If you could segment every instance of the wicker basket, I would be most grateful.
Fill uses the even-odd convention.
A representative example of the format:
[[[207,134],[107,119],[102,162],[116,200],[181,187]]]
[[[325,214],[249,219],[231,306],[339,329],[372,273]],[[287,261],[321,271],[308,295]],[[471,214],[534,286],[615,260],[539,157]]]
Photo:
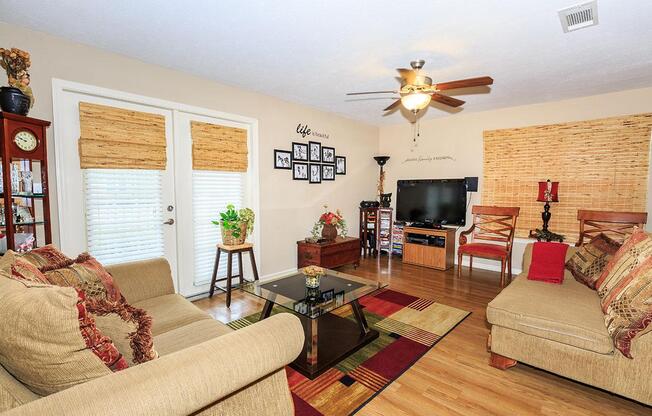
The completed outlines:
[[[245,242],[247,235],[247,228],[245,223],[241,224],[240,236],[241,237],[237,238],[232,235],[232,230],[226,230],[222,224],[220,225],[223,244],[229,246],[241,245]]]

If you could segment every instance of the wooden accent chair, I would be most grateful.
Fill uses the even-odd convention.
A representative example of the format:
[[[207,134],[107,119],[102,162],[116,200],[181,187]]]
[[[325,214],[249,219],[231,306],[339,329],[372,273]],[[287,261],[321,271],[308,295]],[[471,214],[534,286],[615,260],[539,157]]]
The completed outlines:
[[[463,255],[468,255],[470,259],[469,266],[472,271],[473,257],[487,258],[501,261],[501,287],[505,287],[505,267],[508,266],[508,276],[511,283],[512,276],[512,250],[515,231],[516,221],[520,211],[520,207],[473,206],[472,210],[473,218],[473,225],[467,230],[462,232],[459,237],[458,260],[458,277],[460,277]],[[467,235],[471,234],[474,239],[500,242],[505,244],[479,243],[468,243]]]
[[[578,241],[575,245],[578,247],[585,243],[584,239],[590,240],[594,237],[602,233],[617,240],[624,240],[631,234],[635,226],[642,228],[647,222],[647,212],[626,212],[608,211],[578,210],[577,218],[580,222],[580,232]]]

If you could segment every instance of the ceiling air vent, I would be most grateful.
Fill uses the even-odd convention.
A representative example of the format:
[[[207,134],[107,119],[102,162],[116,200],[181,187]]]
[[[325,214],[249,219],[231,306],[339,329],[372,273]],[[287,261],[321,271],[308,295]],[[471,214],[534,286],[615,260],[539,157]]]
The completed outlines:
[[[597,0],[585,3],[559,10],[558,13],[564,33],[577,30],[598,24]]]

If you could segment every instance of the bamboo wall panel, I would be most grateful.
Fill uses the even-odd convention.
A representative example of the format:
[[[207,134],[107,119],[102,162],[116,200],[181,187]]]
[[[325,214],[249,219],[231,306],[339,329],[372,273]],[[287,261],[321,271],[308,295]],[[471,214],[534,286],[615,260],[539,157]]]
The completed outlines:
[[[166,166],[166,150],[165,117],[161,115],[128,110],[107,106],[80,102],[79,106],[80,122],[80,131],[79,148],[81,168],[134,169],[149,169],[164,170]]]
[[[193,169],[202,170],[206,170],[240,172],[246,172],[248,168],[248,152],[247,141],[248,137],[247,130],[238,128],[230,127],[207,123],[192,121],[191,126]]]
[[[537,202],[538,182],[548,179],[559,182],[559,203],[551,203],[552,218],[549,227],[551,231],[566,235],[569,242],[574,242],[579,232],[577,209],[613,210],[618,211],[646,211],[652,114],[636,115],[550,125],[488,131],[484,131],[484,148],[482,205],[519,206],[521,210],[517,223],[517,236],[526,238],[530,229],[541,228],[543,203]]]

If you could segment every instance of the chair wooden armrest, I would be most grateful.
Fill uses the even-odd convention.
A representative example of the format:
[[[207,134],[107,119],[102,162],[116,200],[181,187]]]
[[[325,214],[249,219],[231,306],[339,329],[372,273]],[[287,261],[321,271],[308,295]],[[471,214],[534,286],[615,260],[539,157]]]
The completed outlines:
[[[476,227],[474,223],[470,228],[466,230],[461,232],[459,236],[459,244],[460,246],[466,244],[468,241],[467,235],[474,233],[475,227]]]

